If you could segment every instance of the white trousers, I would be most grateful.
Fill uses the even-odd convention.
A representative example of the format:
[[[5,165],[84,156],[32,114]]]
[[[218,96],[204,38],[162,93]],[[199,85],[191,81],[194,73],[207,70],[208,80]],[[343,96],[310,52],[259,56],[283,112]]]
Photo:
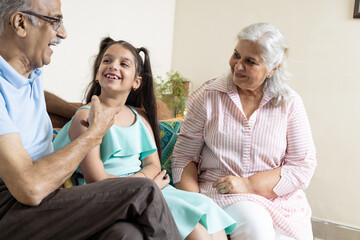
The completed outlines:
[[[274,228],[273,221],[268,211],[263,207],[259,204],[251,201],[242,201],[226,206],[224,209],[233,219],[237,221],[237,225],[235,230],[231,234],[231,240],[292,240],[294,239],[280,233]]]

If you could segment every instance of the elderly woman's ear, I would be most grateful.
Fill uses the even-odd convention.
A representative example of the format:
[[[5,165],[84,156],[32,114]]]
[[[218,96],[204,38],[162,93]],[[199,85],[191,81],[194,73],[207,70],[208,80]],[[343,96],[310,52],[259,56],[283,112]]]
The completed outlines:
[[[266,75],[266,78],[271,78],[275,73],[281,66],[281,64],[280,64],[276,67],[270,72]]]

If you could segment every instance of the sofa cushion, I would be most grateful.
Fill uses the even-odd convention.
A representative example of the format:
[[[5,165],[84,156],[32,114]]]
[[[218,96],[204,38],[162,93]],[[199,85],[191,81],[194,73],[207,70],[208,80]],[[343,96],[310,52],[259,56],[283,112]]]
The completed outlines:
[[[160,122],[160,135],[162,154],[161,163],[162,169],[166,170],[170,177],[170,184],[172,185],[173,183],[172,179],[171,162],[171,158],[170,158],[180,130],[181,124],[181,122],[170,122],[162,121],[164,122]]]

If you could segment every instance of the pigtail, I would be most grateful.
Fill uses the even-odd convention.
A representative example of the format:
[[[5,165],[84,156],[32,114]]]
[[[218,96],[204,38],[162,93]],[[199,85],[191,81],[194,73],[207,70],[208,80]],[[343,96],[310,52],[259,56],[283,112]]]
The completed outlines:
[[[149,54],[148,50],[142,47],[137,49],[138,55],[138,59],[141,59],[138,62],[139,75],[142,77],[142,82],[139,88],[135,91],[131,91],[125,104],[131,105],[135,107],[139,107],[144,108],[154,134],[156,146],[157,146],[160,159],[161,159],[162,154],[160,142],[160,131],[159,124],[157,120],[157,106],[154,89],[154,85]],[[144,62],[139,53],[143,51],[144,57]]]
[[[159,156],[161,160],[162,154],[160,140],[160,131],[159,124],[157,118],[157,105],[154,88],[154,84],[151,66],[150,60],[149,53],[146,48],[142,48],[138,49],[144,53],[144,59],[143,78],[147,78],[146,84],[143,85],[145,91],[141,91],[144,93],[143,98],[143,103],[145,110],[146,111],[152,128],[154,133],[156,145],[157,145]]]

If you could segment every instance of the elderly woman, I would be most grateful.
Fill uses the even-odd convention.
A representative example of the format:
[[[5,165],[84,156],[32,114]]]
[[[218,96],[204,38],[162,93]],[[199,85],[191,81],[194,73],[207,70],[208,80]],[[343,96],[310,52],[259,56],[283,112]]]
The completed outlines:
[[[180,189],[202,193],[212,198],[239,223],[230,239],[312,239],[311,210],[303,190],[308,186],[316,166],[315,149],[307,116],[301,98],[285,82],[288,78],[285,57],[287,49],[282,33],[271,24],[259,23],[244,28],[238,35],[238,42],[229,61],[231,72],[228,76],[220,77],[207,82],[190,96],[188,103],[188,111],[173,153],[172,168],[175,186]]]

